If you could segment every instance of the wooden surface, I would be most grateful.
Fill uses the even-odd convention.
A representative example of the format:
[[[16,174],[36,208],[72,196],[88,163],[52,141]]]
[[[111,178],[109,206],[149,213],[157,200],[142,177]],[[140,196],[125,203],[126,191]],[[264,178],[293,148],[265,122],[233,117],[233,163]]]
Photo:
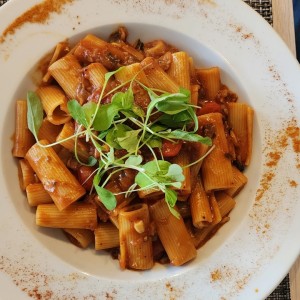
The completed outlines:
[[[273,24],[274,29],[275,29],[287,44],[294,55],[296,55],[295,36],[294,24],[293,9],[293,4],[292,0],[272,0],[272,4]]]
[[[294,55],[296,55],[295,36],[294,26],[293,5],[292,0],[272,0],[273,18],[273,27],[279,34],[287,44]],[[290,280],[290,290],[291,300],[300,300],[300,255],[298,259],[291,269],[289,274]]]

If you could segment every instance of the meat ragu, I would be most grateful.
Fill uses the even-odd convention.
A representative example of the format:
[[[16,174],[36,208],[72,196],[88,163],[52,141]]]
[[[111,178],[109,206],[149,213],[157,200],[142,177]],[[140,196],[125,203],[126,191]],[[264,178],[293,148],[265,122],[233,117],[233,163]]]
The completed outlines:
[[[248,180],[241,171],[249,165],[251,157],[253,111],[247,104],[238,102],[238,96],[221,82],[220,70],[216,65],[206,69],[195,65],[189,54],[160,39],[149,41],[138,40],[131,45],[127,39],[129,33],[125,27],[119,27],[106,41],[93,34],[88,34],[74,45],[59,43],[54,50],[44,71],[43,83],[34,90],[27,93],[27,100],[16,100],[16,126],[12,153],[19,161],[20,186],[26,193],[29,205],[36,207],[36,222],[38,226],[57,228],[63,231],[74,245],[84,248],[94,245],[95,249],[109,251],[118,257],[121,268],[144,270],[152,268],[156,261],[180,266],[194,259],[198,249],[229,219],[228,215],[235,205],[234,197],[240,192]]]

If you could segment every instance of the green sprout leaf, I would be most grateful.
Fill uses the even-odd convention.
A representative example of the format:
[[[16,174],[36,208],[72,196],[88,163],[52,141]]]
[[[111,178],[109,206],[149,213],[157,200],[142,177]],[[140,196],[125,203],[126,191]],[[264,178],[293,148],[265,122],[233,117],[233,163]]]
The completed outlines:
[[[86,128],[89,126],[89,123],[86,117],[84,110],[77,100],[73,99],[73,100],[68,101],[67,108],[68,106],[68,110],[73,119],[77,121],[78,123],[82,125]]]
[[[114,118],[118,115],[120,108],[112,103],[108,103],[110,104],[105,104],[100,106],[93,123],[93,126],[95,130],[102,131],[106,130],[110,128],[113,122]]]
[[[38,139],[38,133],[43,121],[43,107],[40,99],[36,93],[31,91],[30,90],[27,94],[27,117],[28,127],[34,136],[37,141]]]
[[[177,201],[177,193],[173,190],[167,188],[165,191],[165,199],[166,201],[170,207],[174,207]]]
[[[212,140],[208,137],[203,137],[197,134],[177,129],[176,130],[168,132],[160,132],[160,134],[167,138],[173,139],[177,139],[186,141],[195,142],[200,142],[207,145],[211,146],[212,144]]]
[[[133,153],[136,149],[139,142],[139,138],[138,135],[140,134],[141,130],[142,129],[140,129],[136,130],[126,131],[124,136],[120,137],[117,137],[117,140],[119,144],[122,148],[126,150],[130,153]]]
[[[175,181],[180,182],[184,181],[185,178],[183,174],[183,170],[182,167],[177,164],[171,164],[169,167],[168,171],[166,175],[168,177],[172,180]]]
[[[95,113],[97,106],[98,105],[94,102],[91,101],[86,103],[82,106],[82,109],[84,113],[85,118],[88,124],[90,124]]]
[[[101,202],[102,202],[106,209],[111,210],[115,209],[117,204],[116,198],[114,194],[110,191],[106,189],[99,186],[95,186],[95,188]]]
[[[130,156],[129,156],[125,162],[125,165],[130,167],[131,166],[138,166],[142,163],[143,159],[144,158],[140,155],[132,155]]]

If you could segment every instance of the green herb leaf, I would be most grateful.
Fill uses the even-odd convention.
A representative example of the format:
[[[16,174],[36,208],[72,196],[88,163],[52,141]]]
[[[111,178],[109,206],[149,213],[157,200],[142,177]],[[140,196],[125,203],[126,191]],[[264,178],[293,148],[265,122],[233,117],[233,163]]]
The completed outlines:
[[[175,181],[180,182],[184,181],[185,177],[183,174],[183,170],[182,167],[177,164],[171,164],[169,167],[168,171],[166,175],[168,177],[172,180]]]
[[[181,217],[181,215],[172,207],[168,205],[170,212],[178,219],[182,218]]]
[[[86,128],[90,125],[89,124],[86,118],[84,110],[77,100],[73,99],[73,100],[68,101],[67,108],[68,106],[68,110],[74,120],[75,120]]]
[[[180,189],[182,185],[182,183],[180,182],[172,182],[167,185],[170,186],[171,186],[175,188]]]
[[[105,104],[100,106],[97,113],[93,123],[93,126],[95,130],[102,131],[109,129],[114,119],[118,114],[119,110],[119,108],[118,106],[111,103],[107,104]]]
[[[121,123],[122,124],[118,124],[114,127],[110,129],[109,130],[106,136],[106,142],[112,147],[116,149],[122,149],[122,148],[119,144],[118,140],[117,139],[125,136],[126,132],[132,130],[132,128],[128,126]]]
[[[160,172],[161,175],[163,175],[167,174],[169,167],[171,164],[170,162],[163,160],[156,160],[158,161],[153,160],[143,165],[143,167],[149,174],[154,175]]]
[[[197,134],[177,129],[178,130],[175,130],[170,132],[164,131],[166,132],[161,132],[159,133],[167,138],[173,139],[177,139],[194,142],[200,142],[207,145],[211,146],[212,144],[212,142],[210,138],[208,137],[203,137]]]
[[[132,88],[130,87],[124,94],[123,103],[122,101],[123,107],[123,109],[127,110],[132,108],[132,106],[134,102],[134,97]]]
[[[168,126],[168,128],[181,128],[185,125],[187,125],[193,121],[193,119],[188,111],[189,110],[186,110],[179,113],[172,115],[163,114],[163,115],[159,117],[158,121],[162,124]]]
[[[29,130],[31,131],[34,136],[37,141],[38,139],[38,133],[43,121],[43,107],[40,99],[36,93],[35,92],[29,91],[27,94],[27,121]]]
[[[156,133],[162,131],[167,130],[165,129],[169,129],[167,127],[160,124],[154,123],[156,124],[154,124],[151,126],[150,127],[151,131],[156,132]]]
[[[117,92],[112,98],[112,99],[111,103],[119,107],[119,109],[127,110],[131,109],[134,101],[134,97],[133,92],[131,88],[130,88],[125,92]]]
[[[98,105],[94,102],[91,101],[86,103],[82,106],[82,109],[84,113],[85,118],[88,124],[90,124],[91,121],[95,113],[97,106]]]
[[[140,172],[136,175],[135,179],[135,183],[137,183],[141,188],[145,188],[148,186],[153,185],[153,183],[156,183],[158,187],[161,183],[163,184],[165,180],[165,175],[167,174],[169,167],[171,164],[170,162],[162,160],[153,160],[143,165],[142,167],[145,171],[144,172]]]
[[[142,163],[143,159],[144,158],[140,155],[133,155],[129,156],[125,162],[125,165],[128,166],[138,166]]]
[[[126,131],[124,136],[122,137],[117,137],[117,140],[120,146],[124,149],[131,153],[135,151],[139,142],[138,134],[139,135],[141,131],[141,129],[139,129],[137,130]]]
[[[177,193],[173,190],[166,188],[165,193],[165,199],[169,205],[169,206],[173,208],[175,205],[177,201]]]
[[[102,202],[106,209],[111,210],[115,209],[115,208],[117,204],[116,198],[114,194],[110,191],[106,189],[99,186],[95,186],[95,188],[101,202]]]
[[[93,178],[93,184],[96,188],[98,186],[101,180],[101,177],[100,172],[97,172]]]
[[[152,137],[147,141],[147,145],[151,147],[152,148],[161,148],[162,146],[162,140],[161,138],[154,135],[152,135]],[[148,139],[148,135],[146,135],[146,140]]]
[[[135,115],[136,115],[141,118],[144,118],[145,117],[145,113],[143,109],[139,106],[135,104],[133,104],[132,107],[133,108],[131,108]]]
[[[158,102],[156,105],[157,110],[161,111],[159,112],[163,112],[166,114],[172,115],[177,114],[181,112],[186,110],[189,106],[188,105],[184,100],[178,99],[174,98],[176,99],[166,99],[168,100]]]

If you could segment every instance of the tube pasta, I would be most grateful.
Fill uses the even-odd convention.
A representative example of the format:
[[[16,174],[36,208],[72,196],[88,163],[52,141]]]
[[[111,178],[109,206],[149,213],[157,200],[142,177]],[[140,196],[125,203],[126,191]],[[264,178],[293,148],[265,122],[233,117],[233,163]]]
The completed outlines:
[[[30,165],[26,159],[21,159],[19,160],[18,171],[19,183],[20,187],[24,192],[26,188],[29,184],[35,183],[37,180],[37,179],[33,170]]]
[[[67,107],[67,99],[64,93],[61,89],[56,86],[44,86],[37,89],[37,93],[41,100],[43,107],[48,119],[52,124],[57,125],[63,124],[71,120],[71,116],[69,114]]]
[[[61,131],[57,137],[56,140],[58,142],[64,147],[70,151],[74,153],[76,150],[77,156],[78,154],[79,159],[85,162],[87,161],[90,155],[89,154],[87,148],[83,142],[79,140],[78,139],[77,144],[75,148],[75,137],[71,137],[73,136],[75,132],[75,128],[73,123],[72,122],[68,122],[66,123],[65,123]]]
[[[247,182],[248,180],[246,176],[235,167],[233,165],[233,177],[234,183],[233,187],[230,188],[225,190],[225,191],[229,196],[234,197],[241,191]]]
[[[195,105],[195,107],[198,103],[198,99],[200,86],[198,84],[194,84],[190,86],[191,92],[191,104]]]
[[[196,183],[192,191],[189,201],[190,203],[192,219],[194,227],[199,228],[201,228],[209,225],[213,220],[212,212],[211,211],[209,199],[203,187],[201,180],[201,179],[198,175],[196,182]]]
[[[149,83],[148,79],[143,70],[140,63],[136,63],[126,66],[124,66],[120,71],[116,73],[115,78],[122,83],[132,80],[134,78],[135,78],[142,83],[147,86],[149,86]]]
[[[178,164],[179,166],[183,167],[183,171],[184,179],[182,182],[181,186],[178,190],[179,195],[182,196],[189,195],[191,192],[191,176],[190,167],[186,167],[190,162],[189,154],[188,153],[187,148],[183,147],[177,156],[176,155],[172,161],[174,164]]]
[[[39,146],[39,144],[36,144],[30,148],[26,155],[26,158],[33,169],[42,183],[45,189],[50,195],[59,210],[63,210],[71,204],[77,200],[85,194],[85,190],[82,186],[67,168],[63,163],[55,152],[52,148],[47,148]],[[48,142],[44,140],[39,142],[44,146],[48,144]]]
[[[207,192],[211,191],[216,190],[231,188],[234,184],[232,167],[230,159],[226,155],[228,152],[228,146],[226,138],[222,119],[222,115],[219,113],[212,113],[204,115],[198,117],[199,125],[203,127],[207,127],[211,128],[214,132],[213,143],[215,147],[212,151],[204,160],[202,166],[202,175],[204,187]]]
[[[48,140],[51,144],[56,142],[57,137],[61,131],[62,129],[62,125],[55,125],[52,123],[46,118],[44,118],[41,126],[38,133],[38,139],[41,140]],[[53,148],[57,153],[62,148],[60,144],[52,146],[54,147]]]
[[[119,231],[116,227],[116,226],[109,222],[105,223],[100,223],[94,232],[95,238],[95,250],[99,250],[108,249],[112,248],[119,247],[120,243],[119,235]]]
[[[124,208],[120,211],[119,218],[119,226],[120,248],[120,264],[121,268],[128,268],[140,270],[144,270],[152,268],[153,264],[153,257],[152,242],[151,238],[149,234],[149,212],[147,204],[138,204]]]
[[[82,104],[84,100],[82,97],[78,97],[77,91],[81,85],[81,71],[82,67],[74,55],[70,54],[61,58],[52,64],[51,64],[49,68],[49,72],[55,79],[70,99],[78,99],[81,104]]]
[[[161,90],[172,93],[176,93],[179,92],[179,86],[156,62],[154,58],[150,57],[146,57],[141,63],[145,73],[149,82],[149,87]]]
[[[203,246],[218,230],[218,229],[231,219],[229,217],[225,217],[216,225],[211,225],[202,229],[200,229],[196,230],[193,234],[192,240],[196,248],[199,248]]]
[[[26,192],[28,203],[31,206],[37,206],[41,204],[44,204],[53,203],[53,201],[51,197],[47,192],[44,187],[42,183],[32,183],[34,184],[29,184],[26,188]]]
[[[74,228],[87,229],[94,230],[97,226],[97,215],[96,208],[94,205],[86,203],[73,203],[73,204],[64,209],[65,210],[60,211],[55,204],[41,204],[37,206],[36,215],[36,223],[38,226],[56,228]]]
[[[54,51],[49,63],[49,67],[52,64],[67,53],[69,52],[69,50],[68,43],[64,42],[61,42],[57,44]],[[43,77],[42,81],[45,83],[49,83],[51,79],[51,76],[48,70],[47,70],[46,74]]]
[[[186,228],[182,218],[177,218],[173,215],[171,213],[164,199],[158,201],[154,204],[150,206],[150,210],[151,216],[155,223],[157,230],[158,235],[170,260],[171,263],[176,266],[182,265],[196,257],[196,250],[193,243],[191,238]]]
[[[180,51],[181,52],[176,52],[172,54],[172,62],[169,69],[168,70],[168,74],[179,86],[184,88],[190,90],[191,86],[190,85],[191,78],[190,77],[190,65],[189,58],[186,52]]]
[[[238,151],[240,158],[241,162],[248,166],[251,158],[252,140],[253,115],[253,111],[247,104],[241,103],[228,103],[229,123],[232,127],[236,136],[237,136],[239,144]]]
[[[87,229],[69,228],[64,228],[63,231],[67,237],[71,242],[72,243],[78,247],[85,249],[86,248],[91,244],[92,244],[94,240],[94,236],[93,231]]]
[[[17,100],[15,108],[15,116],[16,114],[15,122],[15,126],[14,143],[12,153],[14,157],[18,157],[22,158],[25,157],[26,153],[28,150],[35,142],[34,138],[31,132],[29,131],[27,123],[27,104],[26,100]]]
[[[220,69],[217,67],[211,67],[213,68],[199,69],[195,69],[196,75],[203,84],[205,88],[206,98],[213,101],[221,87]]]
[[[108,72],[106,68],[100,63],[91,63],[93,64],[89,64],[84,70],[87,77],[90,81],[93,87],[97,89],[103,87],[105,80],[105,74]]]
[[[212,220],[211,225],[215,225],[222,221],[222,217],[221,213],[220,208],[217,201],[214,193],[211,193],[209,197],[210,207],[211,205],[212,216]]]
[[[190,166],[191,189],[191,191],[194,187],[197,181],[198,175],[200,171],[203,161],[203,159],[199,161],[198,160],[204,156],[208,150],[209,147],[206,145],[199,143],[191,143],[191,146],[189,150],[188,148],[191,157],[192,157],[191,161],[198,161],[198,162]]]
[[[236,203],[234,199],[225,192],[221,191],[215,193],[215,197],[219,208],[220,213],[222,218],[229,214],[229,213],[234,207]]]

